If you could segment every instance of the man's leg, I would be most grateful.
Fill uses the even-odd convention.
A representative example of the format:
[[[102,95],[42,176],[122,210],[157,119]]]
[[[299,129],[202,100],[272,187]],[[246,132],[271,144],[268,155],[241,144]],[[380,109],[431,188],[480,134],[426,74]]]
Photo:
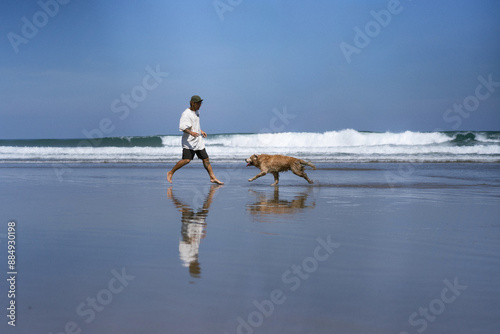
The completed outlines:
[[[220,184],[220,185],[225,184],[216,178],[214,174],[210,163],[209,158],[204,158],[206,159],[202,159],[203,163],[204,166],[208,173],[210,177],[210,181],[213,183]]]
[[[167,172],[167,181],[170,183],[172,183],[172,178],[174,173],[179,169],[188,164],[191,160],[192,159],[183,159],[179,161],[178,161],[176,165],[173,167],[171,171]]]

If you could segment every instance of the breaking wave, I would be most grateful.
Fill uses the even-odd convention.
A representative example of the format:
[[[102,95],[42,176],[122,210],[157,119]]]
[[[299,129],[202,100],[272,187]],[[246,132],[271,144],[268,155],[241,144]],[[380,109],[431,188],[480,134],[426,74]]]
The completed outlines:
[[[206,139],[207,150],[212,160],[219,161],[236,162],[253,154],[286,154],[317,162],[458,162],[462,161],[481,162],[500,162],[500,132],[417,132],[407,131],[399,133],[387,132],[383,133],[358,131],[350,129],[338,131],[330,131],[321,133],[307,132],[299,132],[248,134],[221,134],[209,135]],[[119,163],[156,163],[177,161],[181,154],[181,135],[158,135],[156,136],[95,138],[89,139],[48,139],[26,140],[0,140],[0,162],[81,162],[102,163],[106,162]]]

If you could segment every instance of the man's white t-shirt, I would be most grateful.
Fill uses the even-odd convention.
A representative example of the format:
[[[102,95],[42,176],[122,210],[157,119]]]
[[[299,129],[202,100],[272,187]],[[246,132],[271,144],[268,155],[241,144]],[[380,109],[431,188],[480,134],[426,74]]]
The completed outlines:
[[[195,137],[187,133],[183,133],[182,140],[182,147],[188,149],[197,151],[198,150],[203,150],[205,147],[204,141],[201,132],[199,116],[199,111],[194,111],[188,108],[182,114],[180,120],[179,126],[179,130],[182,131],[188,129],[199,134],[199,136]]]

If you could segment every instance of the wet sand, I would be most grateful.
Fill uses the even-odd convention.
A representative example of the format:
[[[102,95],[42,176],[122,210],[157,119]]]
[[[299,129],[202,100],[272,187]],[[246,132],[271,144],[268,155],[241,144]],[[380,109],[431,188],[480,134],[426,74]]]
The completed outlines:
[[[497,285],[500,274],[500,166],[496,164],[372,164],[326,165],[306,172],[315,183],[311,185],[290,173],[282,174],[279,187],[270,187],[274,177],[267,175],[251,183],[246,180],[258,173],[257,169],[232,165],[227,168],[214,164],[214,171],[225,186],[211,185],[200,163],[195,162],[175,173],[172,186],[165,179],[170,166],[146,165],[105,166],[99,165],[73,166],[60,178],[51,166],[3,166],[0,170],[0,195],[3,221],[0,242],[6,267],[7,221],[17,222],[17,319],[15,328],[8,326],[6,316],[0,327],[2,333],[141,333],[497,333],[500,329],[500,290]],[[6,315],[8,284],[2,278],[0,300]]]

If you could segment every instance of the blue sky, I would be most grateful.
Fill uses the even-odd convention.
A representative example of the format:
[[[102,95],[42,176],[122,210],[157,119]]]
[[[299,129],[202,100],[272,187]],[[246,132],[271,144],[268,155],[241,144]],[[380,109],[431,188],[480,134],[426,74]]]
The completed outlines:
[[[0,3],[1,46],[0,51],[0,138],[83,138],[87,136],[120,136],[178,134],[178,121],[191,96],[196,93],[206,100],[201,108],[202,128],[208,133],[230,133],[272,131],[310,131],[319,132],[349,128],[369,131],[500,130],[500,2],[492,0],[367,0],[363,1],[207,0],[158,1],[8,0]]]

